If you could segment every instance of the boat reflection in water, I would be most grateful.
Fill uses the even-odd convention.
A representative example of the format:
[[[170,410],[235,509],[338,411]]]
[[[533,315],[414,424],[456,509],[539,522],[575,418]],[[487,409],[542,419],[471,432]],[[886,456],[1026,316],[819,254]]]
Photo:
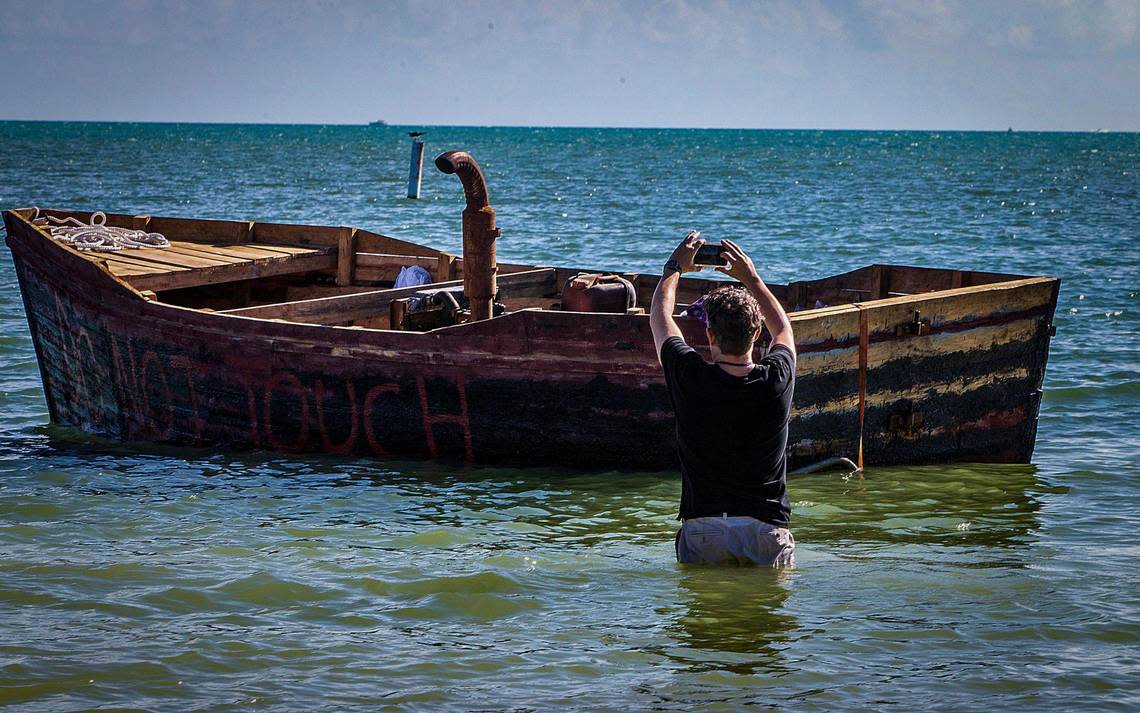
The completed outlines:
[[[792,569],[679,566],[681,571],[679,580],[682,612],[672,627],[671,635],[681,648],[661,652],[693,671],[727,671],[742,675],[764,674],[773,675],[787,670],[781,655],[800,627],[792,607],[787,605],[795,575]],[[723,655],[709,655],[719,651]]]
[[[1048,580],[1030,577],[1010,586],[1008,572],[1030,566],[1040,524],[1040,495],[1067,490],[1040,483],[1035,466],[975,465],[969,466],[873,469],[863,479],[821,474],[790,479],[789,490],[793,499],[793,528],[798,544],[796,567],[787,568],[678,565],[679,613],[668,631],[675,644],[657,652],[694,673],[716,671],[753,676],[776,676],[808,666],[796,649],[800,639],[825,637],[837,628],[871,631],[866,647],[889,646],[916,639],[959,641],[959,630],[970,626],[963,613],[981,607],[1001,613],[1040,599],[1048,591]],[[835,635],[837,656],[857,667],[859,647],[850,648],[849,632]],[[950,579],[944,576],[948,566],[959,573]],[[811,647],[827,649],[827,643],[816,640]]]
[[[1017,551],[1035,542],[1041,494],[1066,491],[1040,482],[1035,465],[959,464],[941,466],[871,468],[866,477],[810,476],[790,479],[789,488],[793,502],[793,528],[798,540],[816,546],[825,542],[836,556],[857,556],[902,548],[909,552],[928,552],[944,558],[949,551],[967,557],[992,557],[989,547]]]

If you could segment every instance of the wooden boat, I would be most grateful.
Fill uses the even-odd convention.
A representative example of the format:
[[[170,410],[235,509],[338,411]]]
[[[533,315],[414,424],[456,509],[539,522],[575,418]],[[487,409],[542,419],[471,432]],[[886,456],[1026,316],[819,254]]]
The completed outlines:
[[[360,229],[109,214],[107,224],[164,233],[171,246],[104,253],[84,252],[51,239],[43,217],[92,219],[86,212],[12,210],[3,215],[53,422],[118,439],[281,451],[461,459],[478,463],[549,464],[651,470],[675,468],[674,424],[645,312],[659,275],[627,274],[636,289],[636,307],[619,314],[560,310],[562,287],[579,269],[496,263],[494,217],[478,166],[460,151],[437,158],[437,166],[461,176],[469,203],[463,215],[464,257]],[[1059,279],[961,270],[875,265],[820,279],[771,286],[791,313],[800,357],[788,452],[792,467],[863,452],[867,466],[965,461],[1028,462],[1032,453]],[[434,284],[395,289],[396,271],[412,264],[429,270]],[[722,282],[688,277],[682,279],[678,309]],[[690,344],[704,348],[703,324],[687,317],[680,320]]]

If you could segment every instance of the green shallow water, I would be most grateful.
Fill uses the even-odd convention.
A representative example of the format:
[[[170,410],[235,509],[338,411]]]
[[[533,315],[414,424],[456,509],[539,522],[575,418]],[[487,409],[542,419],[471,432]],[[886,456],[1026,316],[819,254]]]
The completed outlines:
[[[742,240],[774,281],[818,276],[877,260],[1060,275],[1064,279],[1034,465],[870,468],[863,480],[820,474],[791,479],[798,566],[787,571],[679,567],[672,559],[677,474],[462,467],[445,463],[332,459],[121,446],[49,425],[9,255],[0,263],[0,704],[31,712],[86,709],[737,710],[748,705],[781,709],[1128,710],[1140,706],[1140,548],[1136,544],[1140,444],[1137,321],[1140,136],[1078,135],[563,130],[436,128],[428,136],[431,149],[469,146],[484,163],[503,232],[501,259],[653,270],[686,227]],[[407,141],[398,129],[0,123],[0,206],[46,205],[183,215],[351,224],[454,249],[462,198],[454,178],[426,174],[423,202],[402,200]]]

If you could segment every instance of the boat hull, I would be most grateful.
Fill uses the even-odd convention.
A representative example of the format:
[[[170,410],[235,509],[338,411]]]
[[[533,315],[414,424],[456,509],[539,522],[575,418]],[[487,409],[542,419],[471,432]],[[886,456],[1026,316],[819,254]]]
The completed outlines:
[[[52,421],[120,440],[291,452],[456,459],[474,463],[566,465],[595,468],[662,470],[675,468],[674,423],[646,317],[526,310],[491,320],[421,334],[253,319],[184,308],[145,299],[128,285],[17,219],[6,222]],[[1031,278],[978,287],[946,290],[793,314],[799,358],[788,454],[793,468],[834,456],[856,457],[861,446],[867,466],[965,461],[1028,462],[1032,454],[1058,280]],[[702,341],[700,325],[682,319],[690,344]]]

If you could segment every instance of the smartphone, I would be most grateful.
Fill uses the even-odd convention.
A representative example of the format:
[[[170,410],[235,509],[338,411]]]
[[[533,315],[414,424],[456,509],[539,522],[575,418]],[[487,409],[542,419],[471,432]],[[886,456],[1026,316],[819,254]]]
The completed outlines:
[[[729,261],[722,255],[723,247],[720,243],[714,244],[710,243],[699,247],[693,259],[694,264],[701,265],[727,265]]]

